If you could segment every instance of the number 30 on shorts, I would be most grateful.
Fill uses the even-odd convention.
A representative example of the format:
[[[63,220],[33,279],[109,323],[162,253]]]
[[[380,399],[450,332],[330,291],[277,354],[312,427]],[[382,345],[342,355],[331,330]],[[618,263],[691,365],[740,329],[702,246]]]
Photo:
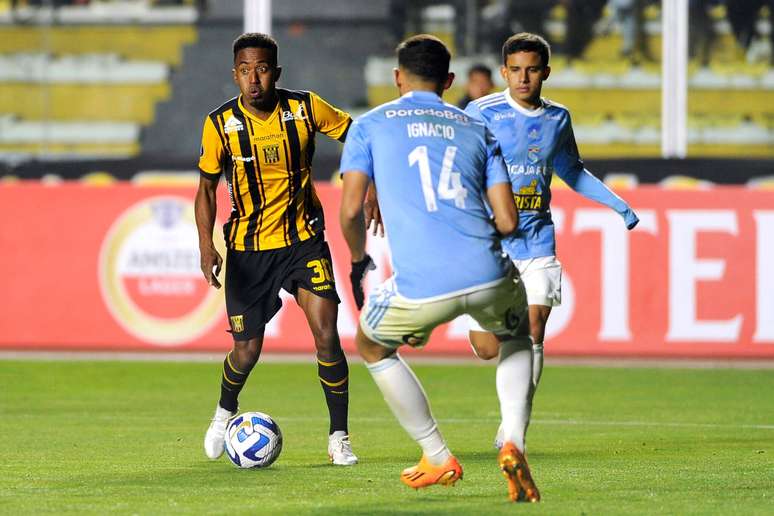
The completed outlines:
[[[323,258],[307,262],[306,266],[314,271],[315,276],[310,279],[311,283],[316,284],[327,282],[333,282],[333,274],[330,261],[326,258]]]

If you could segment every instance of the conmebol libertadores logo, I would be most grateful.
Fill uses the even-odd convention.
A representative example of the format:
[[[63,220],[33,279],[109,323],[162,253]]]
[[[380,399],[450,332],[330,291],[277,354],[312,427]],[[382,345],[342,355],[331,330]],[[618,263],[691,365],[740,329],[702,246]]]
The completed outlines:
[[[127,332],[142,340],[155,344],[171,346],[186,343],[202,335],[223,315],[223,293],[209,287],[202,277],[199,264],[198,239],[192,202],[184,198],[168,196],[146,199],[130,207],[112,225],[102,245],[100,256],[99,278],[103,298],[112,315]],[[216,245],[221,251],[224,247],[220,232],[215,230]]]

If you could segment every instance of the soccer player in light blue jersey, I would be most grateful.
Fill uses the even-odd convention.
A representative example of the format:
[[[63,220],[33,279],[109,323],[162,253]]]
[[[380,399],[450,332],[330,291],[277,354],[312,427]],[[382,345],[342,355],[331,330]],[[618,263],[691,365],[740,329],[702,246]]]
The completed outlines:
[[[468,312],[497,344],[500,357],[496,373],[496,386],[506,442],[497,459],[508,482],[510,498],[515,501],[539,501],[539,495],[524,456],[524,438],[531,408],[530,399],[532,356],[525,291],[515,268],[501,250],[500,238],[513,232],[517,225],[517,212],[500,149],[483,124],[440,98],[455,77],[448,72],[450,54],[441,41],[430,35],[418,35],[399,44],[395,81],[402,96],[361,116],[351,126],[342,156],[343,189],[340,222],[353,259],[351,278],[356,299],[362,299],[362,278],[371,260],[365,252],[366,229],[363,214],[363,200],[370,182],[374,183],[391,254],[394,276],[370,293],[360,316],[356,343],[368,369],[398,421],[423,450],[420,463],[403,471],[401,480],[413,489],[438,484],[451,485],[462,477],[462,467],[449,450],[437,426],[421,384],[397,351],[402,344],[422,348],[435,327]]]
[[[517,232],[503,241],[503,246],[521,273],[527,292],[533,349],[533,385],[537,388],[543,365],[543,344],[546,323],[552,308],[561,304],[561,263],[556,259],[554,226],[550,208],[552,175],[556,174],[578,193],[611,208],[621,215],[628,229],[634,228],[639,220],[629,205],[583,167],[574,136],[569,111],[563,106],[541,97],[542,84],[549,76],[550,45],[541,37],[530,33],[520,33],[510,37],[503,45],[501,75],[508,85],[506,90],[483,97],[469,104],[465,113],[484,122],[500,144],[506,162],[515,200],[519,211],[519,227]],[[482,359],[496,356],[496,341],[489,348],[480,344],[477,349]],[[479,327],[471,320],[470,329],[475,334]]]

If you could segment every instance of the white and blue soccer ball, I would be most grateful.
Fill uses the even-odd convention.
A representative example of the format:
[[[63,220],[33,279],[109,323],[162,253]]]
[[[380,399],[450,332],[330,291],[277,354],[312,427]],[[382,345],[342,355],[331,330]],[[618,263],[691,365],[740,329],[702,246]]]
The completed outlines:
[[[279,426],[269,415],[259,412],[245,412],[235,417],[228,425],[225,438],[225,446],[227,454],[234,465],[241,468],[260,468],[270,466],[279,456],[282,449],[282,436]]]

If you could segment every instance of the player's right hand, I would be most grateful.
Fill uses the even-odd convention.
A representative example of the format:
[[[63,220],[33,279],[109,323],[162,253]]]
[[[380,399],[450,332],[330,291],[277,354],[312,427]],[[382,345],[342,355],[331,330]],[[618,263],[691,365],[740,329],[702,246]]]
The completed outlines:
[[[220,273],[223,261],[222,257],[214,247],[206,247],[204,248],[200,248],[200,255],[201,259],[200,264],[203,274],[209,285],[218,289],[222,286],[217,277]]]
[[[365,276],[369,270],[375,270],[376,267],[371,257],[367,253],[363,259],[357,262],[352,262],[352,269],[350,274],[353,296],[358,310],[362,309],[364,302],[365,295],[364,297],[363,281]]]

